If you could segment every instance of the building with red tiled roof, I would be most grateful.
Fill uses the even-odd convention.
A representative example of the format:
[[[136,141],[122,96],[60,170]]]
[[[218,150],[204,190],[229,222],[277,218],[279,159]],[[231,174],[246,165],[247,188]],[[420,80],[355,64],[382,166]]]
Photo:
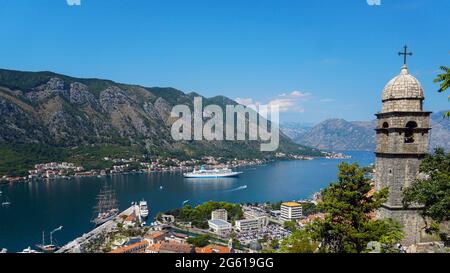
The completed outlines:
[[[137,217],[135,212],[132,213],[126,217],[124,221],[124,225],[129,226],[127,227],[131,227],[134,226],[137,220]]]
[[[129,214],[125,220],[127,222],[132,222],[136,221],[136,215],[134,212],[130,214],[130,216]]]
[[[149,253],[159,253],[160,251],[161,243],[158,243],[151,245],[147,247],[146,252]]]
[[[118,248],[111,251],[110,253],[144,253],[149,244],[146,240],[139,242],[123,247]]]
[[[231,253],[230,248],[225,246],[211,244],[204,247],[199,247],[195,248],[195,252],[198,253],[208,253],[210,254],[215,253]]]
[[[309,224],[313,222],[318,219],[322,219],[322,221],[325,217],[325,214],[323,213],[316,213],[318,214],[313,214],[308,216],[305,218],[297,221],[300,226],[304,226]]]
[[[195,249],[194,248],[192,245],[188,244],[179,243],[171,242],[167,242],[163,241],[165,242],[161,242],[161,245],[159,249],[159,253],[193,253]]]
[[[145,236],[144,240],[148,241],[150,245],[155,244],[161,241],[164,241],[167,233],[163,231],[157,231],[152,233],[151,233]]]
[[[182,243],[186,243],[189,236],[187,234],[179,233],[175,233],[173,232],[169,235],[171,236],[166,236],[165,240],[169,242]]]

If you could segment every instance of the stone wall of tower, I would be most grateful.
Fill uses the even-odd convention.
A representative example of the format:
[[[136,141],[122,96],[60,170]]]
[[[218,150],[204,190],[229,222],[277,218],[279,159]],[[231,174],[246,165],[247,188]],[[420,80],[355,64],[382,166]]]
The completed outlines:
[[[393,155],[377,155],[376,160],[376,189],[380,190],[384,188],[389,188],[389,194],[388,199],[385,205],[394,208],[403,208],[402,200],[403,198],[402,194],[404,189],[412,184],[416,178],[419,172],[419,169],[422,157],[406,156],[402,157]]]
[[[410,113],[401,113],[385,115],[379,115],[377,123],[377,133],[376,138],[377,142],[376,153],[413,154],[424,154],[428,152],[429,146],[429,130],[430,124],[429,117],[429,113],[425,112],[412,112]],[[409,122],[415,122],[418,126],[411,131],[412,135],[408,135],[413,142],[407,143],[405,141],[407,131],[406,127]]]
[[[423,228],[425,226],[425,222],[419,214],[417,210],[394,210],[385,208],[381,208],[377,213],[377,217],[384,219],[389,218],[394,219],[400,223],[403,227],[404,234],[404,238],[402,241],[402,245],[408,246],[422,242],[428,241],[431,239],[429,235],[426,234]]]
[[[423,90],[418,80],[409,74],[406,64],[402,69],[400,74],[388,83],[383,91],[382,100],[382,111],[376,115],[377,119],[376,138],[377,143],[376,150],[376,172],[375,181],[377,191],[388,187],[389,193],[387,201],[377,213],[379,218],[391,218],[397,221],[403,226],[405,238],[402,243],[407,246],[423,241],[424,236],[423,229],[425,225],[417,207],[404,208],[402,203],[404,190],[414,182],[418,175],[421,162],[428,152],[430,123],[430,112],[423,112],[423,103],[424,97]]]
[[[425,112],[404,112],[406,113],[386,114],[382,114],[377,120],[377,128],[383,128],[383,123],[388,122],[390,128],[404,128],[408,121],[416,121],[419,128],[429,128],[430,124],[429,113]]]
[[[422,101],[420,100],[413,100],[403,99],[401,100],[390,100],[383,102],[382,111],[383,112],[404,111],[421,111],[422,109]]]
[[[424,222],[416,208],[406,209],[402,207],[403,191],[413,183],[417,177],[422,159],[428,151],[429,119],[429,113],[425,112],[392,112],[378,115],[376,159],[376,174],[375,178],[377,191],[385,188],[389,188],[389,196],[383,208],[378,211],[378,216],[382,218],[392,218],[399,222],[403,227],[405,237],[402,243],[406,246],[424,241],[425,235],[423,232]],[[411,121],[417,122],[417,126],[411,135],[414,141],[408,144],[405,140],[407,130],[406,124]]]

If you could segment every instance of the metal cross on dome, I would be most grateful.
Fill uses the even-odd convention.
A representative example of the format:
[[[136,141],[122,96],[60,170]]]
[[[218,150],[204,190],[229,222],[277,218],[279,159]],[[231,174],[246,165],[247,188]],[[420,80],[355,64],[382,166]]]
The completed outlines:
[[[414,53],[410,52],[408,54],[407,49],[408,48],[405,44],[404,48],[404,52],[400,52],[398,53],[400,57],[402,54],[404,57],[404,65],[408,64],[407,63],[407,56],[412,56],[413,54]]]

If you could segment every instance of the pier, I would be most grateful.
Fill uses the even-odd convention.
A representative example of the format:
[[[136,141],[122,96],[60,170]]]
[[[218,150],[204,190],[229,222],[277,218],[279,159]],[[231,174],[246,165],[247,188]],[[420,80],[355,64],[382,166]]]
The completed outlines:
[[[113,219],[99,226],[87,233],[79,237],[68,243],[59,249],[56,253],[81,253],[81,246],[88,243],[91,240],[95,238],[99,235],[104,233],[108,233],[112,231],[117,228],[117,224],[116,219],[124,215],[129,215],[134,212],[139,213],[139,205],[132,205],[132,206],[123,211],[119,214]]]

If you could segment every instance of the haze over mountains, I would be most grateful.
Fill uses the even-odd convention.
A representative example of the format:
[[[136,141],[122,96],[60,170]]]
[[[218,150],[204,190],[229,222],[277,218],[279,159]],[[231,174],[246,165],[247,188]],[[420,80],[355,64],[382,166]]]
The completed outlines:
[[[375,133],[376,121],[347,121],[343,119],[328,119],[314,126],[305,126],[301,124],[289,122],[281,126],[284,133],[290,137],[296,142],[309,146],[324,150],[350,150],[373,151],[375,148]],[[450,119],[443,119],[443,111],[432,113],[431,118],[432,130],[430,136],[430,149],[432,150],[437,147],[442,147],[450,151]]]

